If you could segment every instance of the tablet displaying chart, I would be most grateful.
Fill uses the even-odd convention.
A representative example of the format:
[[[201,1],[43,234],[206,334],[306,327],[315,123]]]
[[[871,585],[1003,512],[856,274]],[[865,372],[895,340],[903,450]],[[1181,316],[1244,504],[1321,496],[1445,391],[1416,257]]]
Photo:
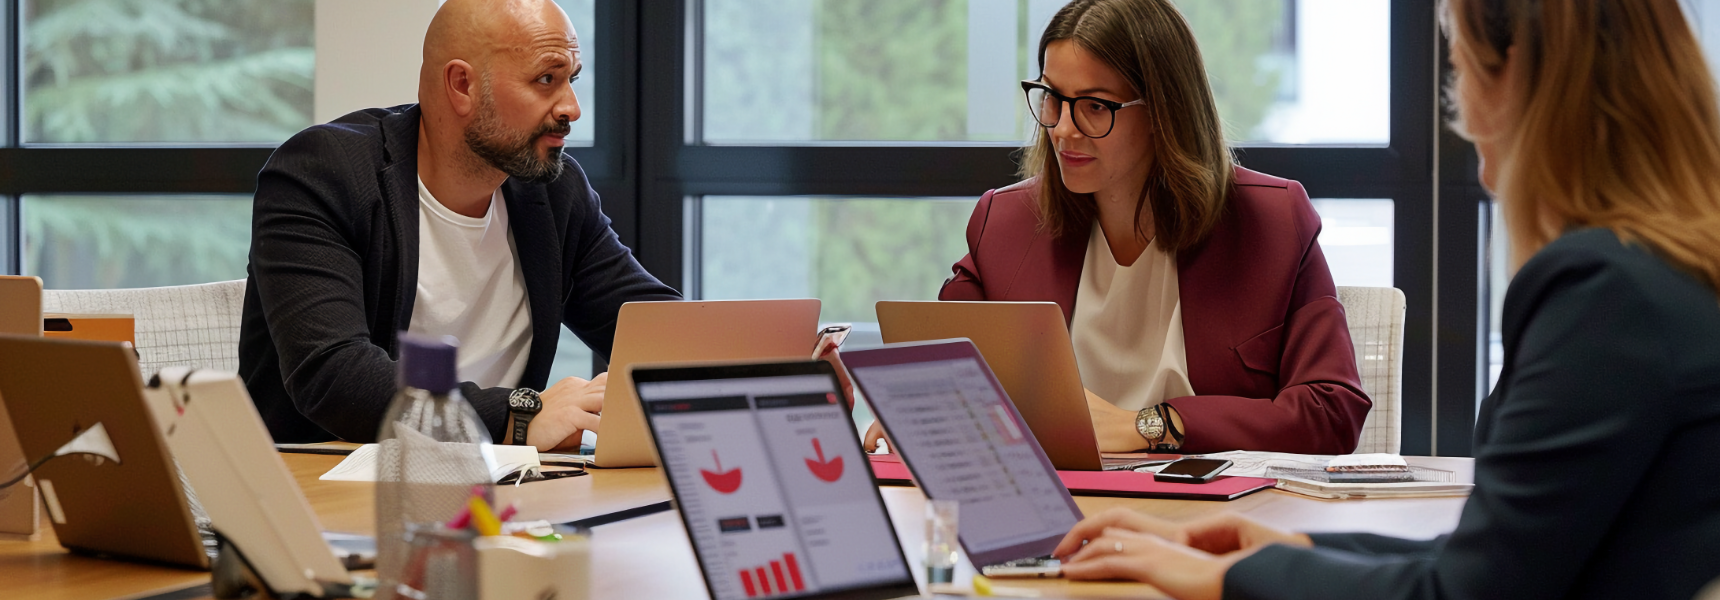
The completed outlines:
[[[719,600],[806,595],[911,578],[842,403],[829,376],[803,375],[779,377],[643,383],[637,385],[672,487],[712,592]]]

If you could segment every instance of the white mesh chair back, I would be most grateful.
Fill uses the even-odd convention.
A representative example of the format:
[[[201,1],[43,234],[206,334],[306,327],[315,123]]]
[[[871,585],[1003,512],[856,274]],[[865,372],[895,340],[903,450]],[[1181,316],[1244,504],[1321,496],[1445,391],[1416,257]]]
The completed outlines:
[[[1338,299],[1344,307],[1363,389],[1373,401],[1373,406],[1365,420],[1356,453],[1399,453],[1401,444],[1401,387],[1403,342],[1406,302],[1404,294],[1396,288],[1362,287],[1337,287]]]
[[[241,315],[247,282],[243,279],[206,284],[150,288],[100,290],[43,290],[43,311],[47,313],[98,314],[133,314],[140,371],[146,379],[164,367],[181,366],[236,372],[238,368],[238,350]]]

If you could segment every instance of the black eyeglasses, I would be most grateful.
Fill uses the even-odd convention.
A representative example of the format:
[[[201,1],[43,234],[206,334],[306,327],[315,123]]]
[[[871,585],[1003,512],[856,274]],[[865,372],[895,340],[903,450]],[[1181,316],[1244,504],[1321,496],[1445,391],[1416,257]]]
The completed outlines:
[[[1021,82],[1027,101],[1029,110],[1038,124],[1047,129],[1056,127],[1060,122],[1063,105],[1070,105],[1077,129],[1088,138],[1102,138],[1108,135],[1114,126],[1116,111],[1126,107],[1146,104],[1143,98],[1124,103],[1089,96],[1069,97],[1057,93],[1048,86],[1038,81],[1027,80]]]

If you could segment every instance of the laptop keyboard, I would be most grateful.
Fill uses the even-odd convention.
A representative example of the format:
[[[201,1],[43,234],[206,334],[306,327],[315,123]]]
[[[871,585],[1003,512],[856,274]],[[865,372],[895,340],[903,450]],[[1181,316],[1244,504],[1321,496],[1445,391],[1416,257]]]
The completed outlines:
[[[1037,567],[1056,560],[1053,556],[1049,555],[1038,557],[1018,559],[1001,563],[995,566],[1008,567]]]
[[[185,473],[175,459],[174,466],[187,499],[194,523],[202,542],[204,551],[211,560],[215,559],[218,553],[218,544],[211,519],[200,502]]]

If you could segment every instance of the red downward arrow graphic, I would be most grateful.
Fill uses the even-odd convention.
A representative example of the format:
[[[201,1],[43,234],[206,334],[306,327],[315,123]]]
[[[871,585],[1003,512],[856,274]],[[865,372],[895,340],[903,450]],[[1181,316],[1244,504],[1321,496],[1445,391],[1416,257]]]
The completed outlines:
[[[826,460],[819,440],[813,437],[812,444],[818,459],[808,458],[804,459],[809,470],[816,478],[826,482],[834,482],[841,478],[843,471],[843,457],[837,456]]]
[[[742,485],[742,473],[740,468],[734,468],[723,472],[720,461],[714,448],[712,452],[717,471],[699,470],[705,481],[713,490],[723,494],[732,494]]]

